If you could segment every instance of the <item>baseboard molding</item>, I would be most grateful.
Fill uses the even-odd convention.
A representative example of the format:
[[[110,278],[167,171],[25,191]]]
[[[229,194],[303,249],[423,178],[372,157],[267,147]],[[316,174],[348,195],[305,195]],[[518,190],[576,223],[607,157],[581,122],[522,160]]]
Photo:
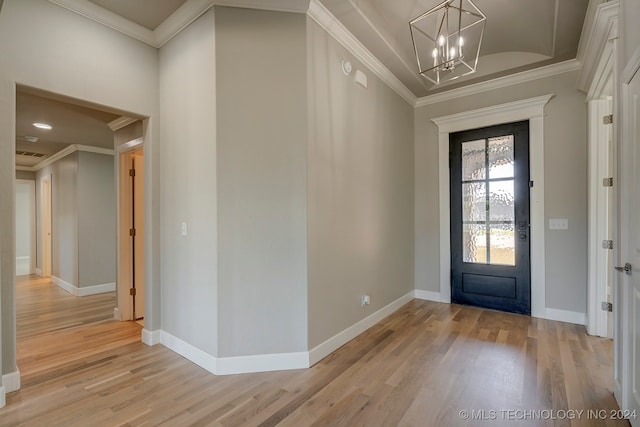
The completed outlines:
[[[2,408],[6,406],[6,392],[4,386],[1,386],[0,384],[0,408]]]
[[[214,374],[217,374],[217,358],[214,356],[168,333],[164,331],[161,331],[160,336],[160,341],[162,345],[184,357],[197,365]]]
[[[309,366],[313,365],[352,339],[356,337],[413,299],[415,291],[411,291],[372,314],[330,338],[309,351]]]
[[[83,296],[99,294],[103,293],[112,292],[116,290],[116,283],[107,283],[105,284],[101,284],[78,288],[78,296]]]
[[[427,291],[416,289],[414,295],[415,298],[418,299],[432,301],[437,302],[441,302],[441,298],[440,293],[441,292]]]
[[[18,391],[21,387],[20,371],[16,369],[16,371],[2,376],[2,385],[5,389],[5,393],[10,393],[16,391]]]
[[[242,356],[217,358],[216,365],[217,375],[224,375],[248,373],[276,371],[298,369],[304,369],[309,367],[309,352],[304,352],[268,354],[249,356]]]
[[[111,283],[95,285],[84,287],[79,288],[55,276],[51,276],[51,281],[66,291],[76,296],[86,296],[115,291],[116,283]]]
[[[550,308],[547,307],[545,310],[545,319],[570,323],[581,325],[586,325],[586,314],[584,313],[570,311],[558,309]]]
[[[40,268],[36,268],[35,270],[35,274],[40,277],[42,277],[42,270]]]
[[[120,311],[118,307],[114,307],[114,319],[117,321],[121,321],[121,316]]]
[[[145,344],[151,346],[153,346],[161,343],[161,335],[162,331],[160,330],[150,331],[146,329],[143,328],[141,336],[141,341]]]

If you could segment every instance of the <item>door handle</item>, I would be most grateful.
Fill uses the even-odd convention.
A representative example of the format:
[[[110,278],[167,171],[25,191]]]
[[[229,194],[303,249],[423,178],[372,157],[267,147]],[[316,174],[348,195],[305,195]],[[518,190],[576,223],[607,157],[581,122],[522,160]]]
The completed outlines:
[[[624,272],[628,275],[631,275],[632,271],[632,267],[630,263],[625,263],[624,267],[617,266],[613,268],[620,272]]]

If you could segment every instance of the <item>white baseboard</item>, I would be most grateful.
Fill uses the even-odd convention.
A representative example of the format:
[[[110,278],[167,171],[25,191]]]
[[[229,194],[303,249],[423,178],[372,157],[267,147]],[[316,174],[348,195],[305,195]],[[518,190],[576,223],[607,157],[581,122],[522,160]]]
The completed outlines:
[[[244,373],[263,372],[298,369],[304,369],[309,367],[309,352],[304,352],[268,354],[249,356],[242,356],[217,358],[216,365],[216,375],[222,375],[239,374]]]
[[[581,325],[586,325],[586,314],[584,313],[570,311],[558,309],[550,308],[547,307],[545,310],[545,319],[550,320],[559,321]]]
[[[199,366],[212,373],[217,375],[217,358],[212,355],[164,331],[162,331],[160,335],[161,342],[164,346],[177,353]]]
[[[55,276],[51,276],[51,281],[66,291],[76,296],[86,296],[115,291],[115,283],[111,283],[95,285],[84,287],[79,288]]]
[[[414,295],[415,298],[418,299],[432,301],[437,302],[441,302],[441,298],[440,293],[441,292],[427,291],[416,289]]]
[[[6,392],[4,386],[1,386],[0,384],[0,408],[2,408],[6,406]]]
[[[146,329],[143,329],[142,332],[141,337],[141,341],[145,344],[151,346],[153,346],[161,343],[161,335],[162,331],[160,330],[150,331]]]
[[[309,351],[309,366],[313,365],[352,339],[356,337],[386,317],[394,312],[414,298],[414,292],[413,290],[372,314],[330,338]]]
[[[113,283],[109,283],[89,286],[83,287],[78,288],[78,296],[83,296],[99,294],[103,293],[112,292],[116,290],[116,286],[115,282]]]
[[[4,388],[6,393],[10,393],[19,390],[21,386],[20,371],[16,369],[16,371],[2,376],[2,385]]]
[[[118,307],[114,307],[114,319],[118,321],[121,321],[121,316],[120,311]]]
[[[42,270],[40,268],[36,268],[35,270],[35,274],[39,276],[40,277],[42,277]]]

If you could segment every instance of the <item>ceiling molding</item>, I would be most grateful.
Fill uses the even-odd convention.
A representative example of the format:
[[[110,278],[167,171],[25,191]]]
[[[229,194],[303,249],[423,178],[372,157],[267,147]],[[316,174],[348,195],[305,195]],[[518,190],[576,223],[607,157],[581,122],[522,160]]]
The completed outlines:
[[[112,121],[107,124],[112,131],[114,132],[123,128],[139,120],[140,119],[137,119],[125,116],[122,116]]]
[[[602,61],[609,61],[608,56],[612,54],[612,48],[609,42],[611,40],[617,38],[617,25],[619,9],[619,3],[616,1],[599,4],[596,8],[592,19],[588,19],[583,29],[578,49],[577,58],[583,65],[578,80],[578,89],[588,93],[593,92],[592,83],[599,77],[597,74],[602,72],[603,66]]]
[[[565,73],[575,71],[580,69],[581,65],[579,61],[573,59],[527,71],[525,71],[470,85],[440,93],[419,98],[415,104],[416,108],[456,99],[461,97],[473,95],[518,84],[524,83]]]
[[[35,165],[30,167],[26,166],[16,166],[16,170],[32,172],[36,172],[58,161],[65,157],[78,151],[109,155],[115,155],[115,150],[78,144],[72,144],[57,152],[51,156],[43,160]]]
[[[278,12],[293,13],[299,13],[303,14],[307,12],[307,7],[302,8],[290,7],[272,7],[267,4],[265,4],[264,0],[213,0],[213,4],[217,6],[224,6],[240,8],[245,8]]]
[[[406,101],[413,106],[418,98],[390,71],[350,32],[347,29],[328,9],[317,0],[311,0],[308,12],[308,16],[311,18],[366,66],[378,77]]]
[[[121,16],[107,10],[87,0],[48,0],[51,2],[74,12],[97,22],[140,41],[155,47],[155,39],[153,31],[152,31]]]
[[[154,30],[155,47],[161,47],[198,18],[214,6],[212,0],[188,0]]]
[[[51,2],[92,20],[154,47],[159,48],[213,6],[213,0],[188,0],[153,31],[105,9],[87,0],[48,0]]]

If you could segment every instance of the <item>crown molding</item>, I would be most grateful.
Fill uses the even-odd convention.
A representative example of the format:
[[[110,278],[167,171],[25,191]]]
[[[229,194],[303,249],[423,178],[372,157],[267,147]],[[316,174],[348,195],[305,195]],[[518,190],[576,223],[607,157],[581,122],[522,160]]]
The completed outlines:
[[[26,166],[16,166],[16,170],[32,172],[36,172],[77,151],[94,153],[114,156],[116,150],[77,144],[72,144],[52,155],[52,156],[45,159],[35,165],[30,167]]]
[[[112,131],[114,132],[123,128],[139,120],[140,119],[137,119],[125,116],[122,116],[112,121],[107,124]]]
[[[224,6],[240,8],[245,8],[269,11],[291,13],[298,13],[303,14],[307,12],[308,8],[306,5],[303,7],[294,7],[291,2],[284,1],[278,2],[269,2],[273,5],[268,4],[263,0],[213,0],[214,5],[219,6]],[[298,1],[297,4],[304,4],[306,3]],[[274,3],[280,3],[280,5],[272,4]]]
[[[556,75],[578,70],[582,67],[579,61],[574,59],[550,65],[501,77],[487,81],[470,85],[440,93],[419,98],[415,104],[416,108],[451,100],[466,96],[469,96],[509,86],[528,82]]]
[[[187,26],[213,6],[213,0],[188,0],[160,25],[153,31],[105,9],[87,0],[48,0],[51,2],[92,20],[154,47],[159,48],[167,42]]]
[[[619,10],[619,1],[610,1],[610,2],[599,4],[593,13],[592,19],[587,18],[580,40],[577,56],[577,60],[581,62],[583,66],[578,79],[578,89],[588,93],[593,91],[592,84],[599,74],[602,74],[612,52],[612,48],[609,41],[618,37],[617,25]]]
[[[358,40],[328,9],[317,0],[311,0],[308,12],[308,16],[312,19],[333,37],[337,41],[353,54],[356,58],[366,66],[378,77],[413,107],[417,99],[415,95],[389,70]]]

